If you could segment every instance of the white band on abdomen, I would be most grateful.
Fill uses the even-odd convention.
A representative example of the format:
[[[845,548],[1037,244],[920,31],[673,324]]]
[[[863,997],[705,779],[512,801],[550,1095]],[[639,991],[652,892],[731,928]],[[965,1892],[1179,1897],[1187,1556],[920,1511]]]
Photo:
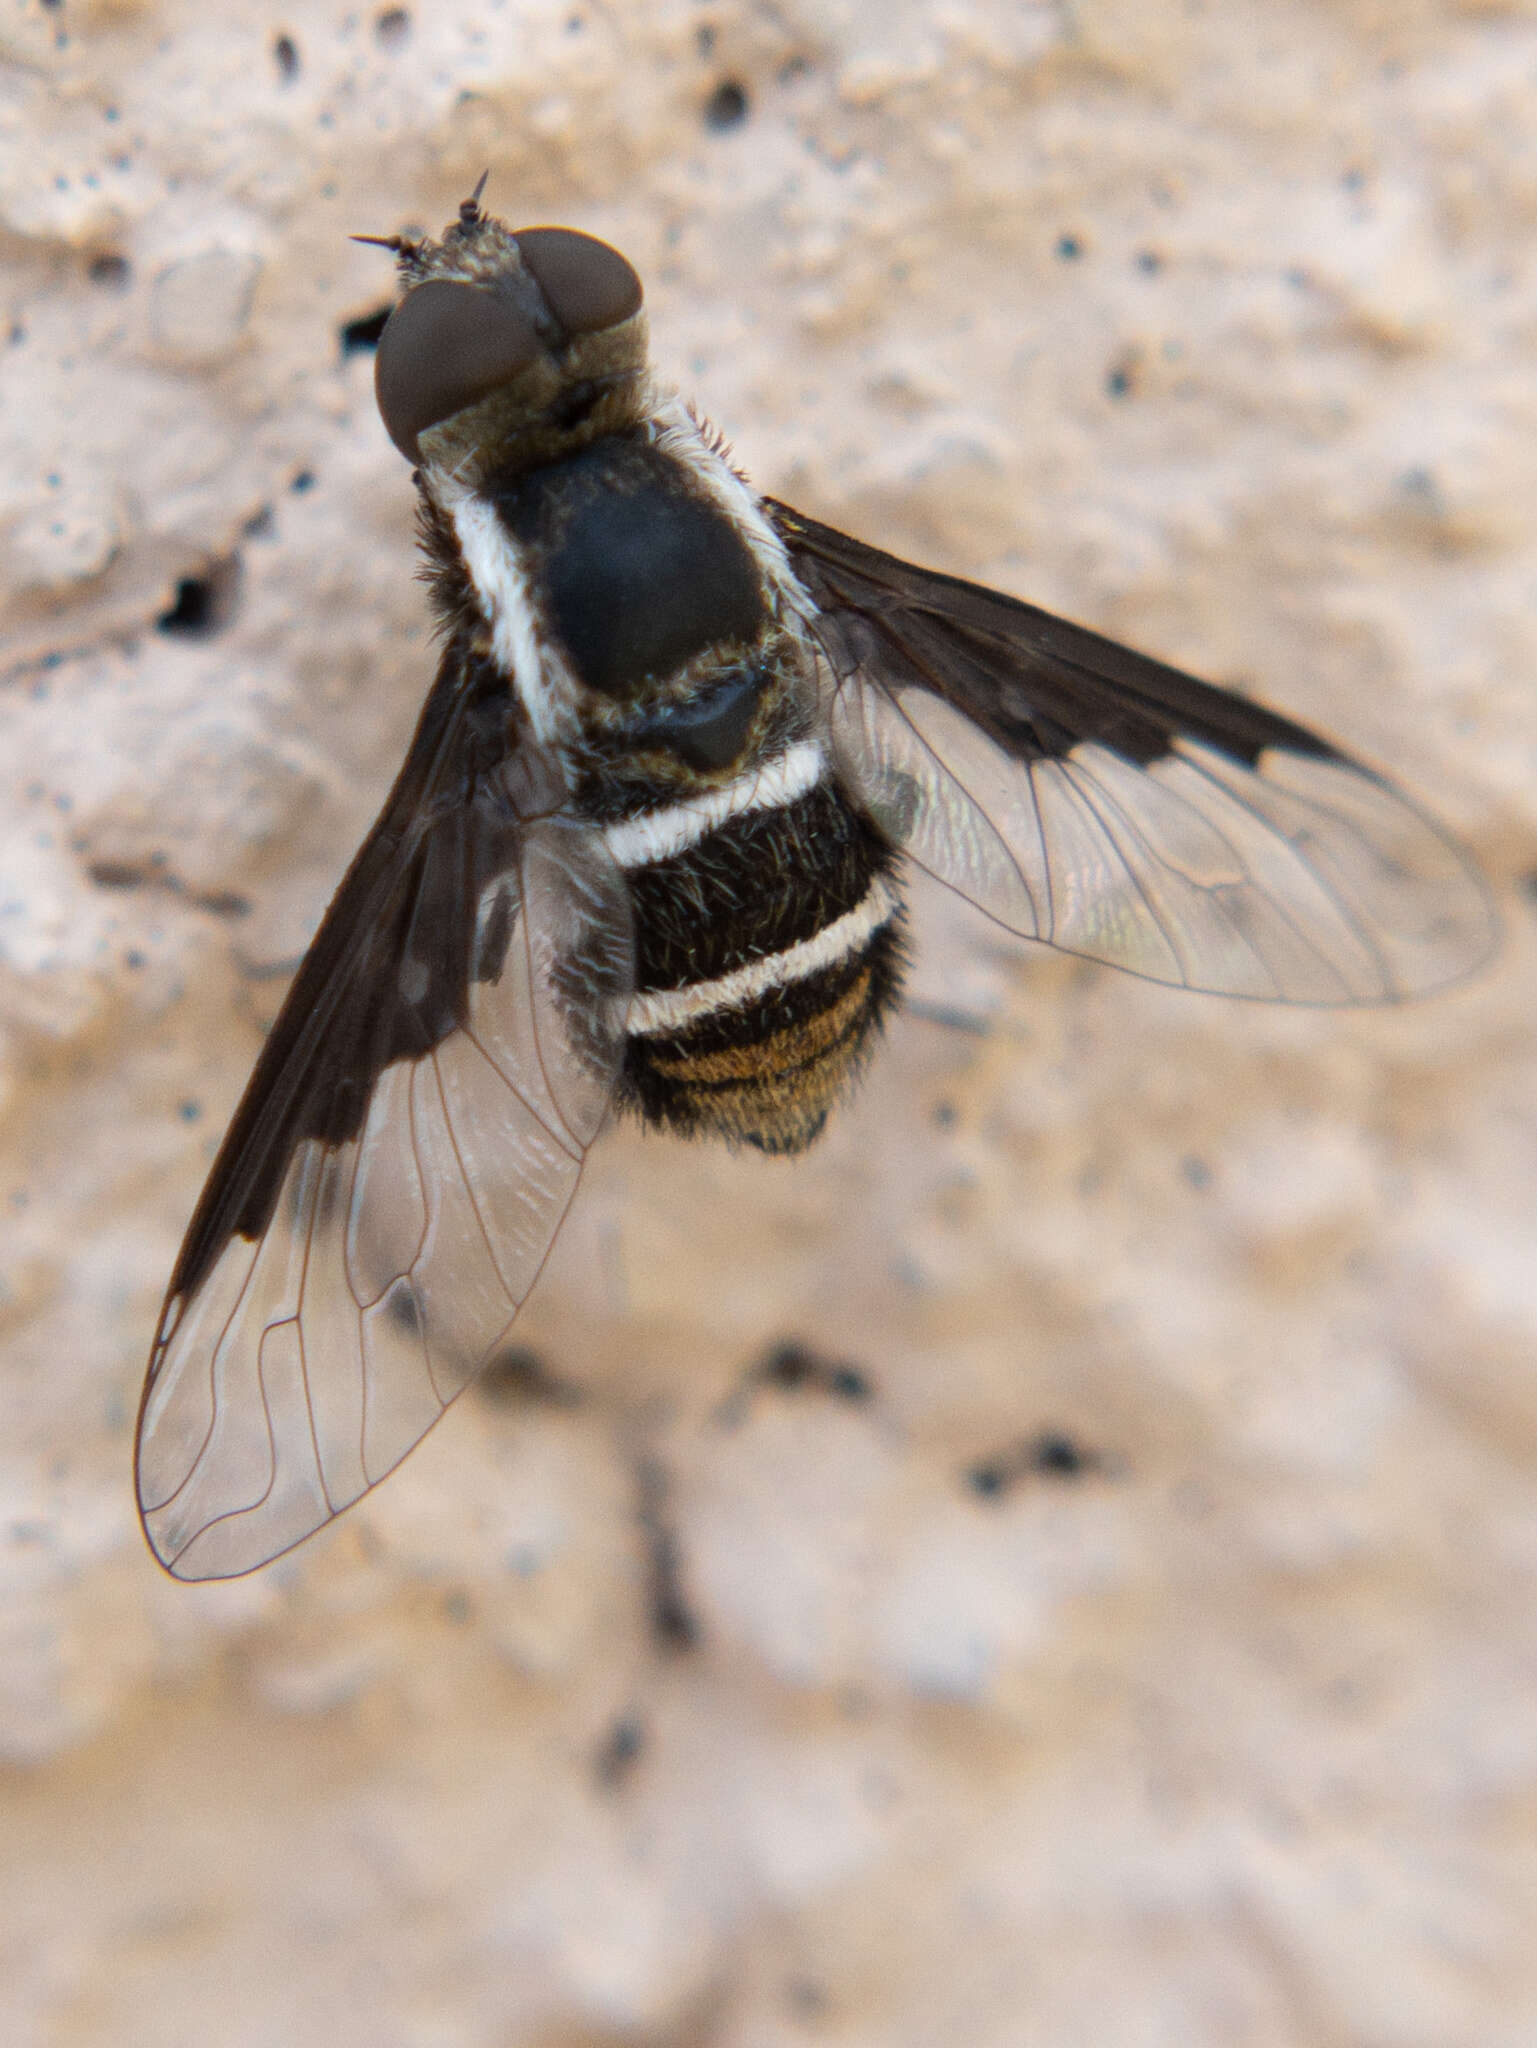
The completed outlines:
[[[801,980],[852,955],[897,912],[900,899],[883,876],[877,875],[862,902],[812,936],[777,953],[750,962],[715,980],[633,995],[626,1006],[625,1027],[633,1035],[669,1034],[712,1014],[742,1007],[773,989]]]
[[[664,808],[651,810],[606,826],[602,834],[610,856],[622,868],[637,868],[668,858],[700,842],[729,818],[751,811],[784,808],[815,786],[824,769],[824,757],[820,741],[801,741],[752,773]]]

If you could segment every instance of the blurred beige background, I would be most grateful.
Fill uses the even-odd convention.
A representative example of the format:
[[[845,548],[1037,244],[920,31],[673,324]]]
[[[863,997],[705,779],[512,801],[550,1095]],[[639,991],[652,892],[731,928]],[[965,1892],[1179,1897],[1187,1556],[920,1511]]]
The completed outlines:
[[[406,9],[69,1],[6,11],[0,162],[0,1030],[0,2037],[12,2048],[297,2044],[493,2048],[1511,2048],[1537,2041],[1537,1278],[1530,1218],[1537,1133],[1531,878],[1537,864],[1537,8],[1516,0],[952,0],[952,5],[550,0]],[[409,1465],[329,1534],[246,1582],[188,1590],[160,1576],[133,1520],[129,1442],[144,1355],[181,1227],[294,960],[393,772],[431,668],[407,474],[373,413],[370,354],[344,337],[389,302],[389,262],[346,235],[444,223],[487,165],[495,210],[610,236],[646,278],[658,359],[721,425],[759,484],[893,549],[996,582],[1278,704],[1388,768],[1468,839],[1503,897],[1505,952],[1474,985],[1390,1015],[1286,1013],[1177,995],[1003,941],[938,892],[920,896],[914,998],[858,1100],[803,1162],[767,1162],[616,1132],[605,1141],[527,1326],[526,1379],[468,1395]]]

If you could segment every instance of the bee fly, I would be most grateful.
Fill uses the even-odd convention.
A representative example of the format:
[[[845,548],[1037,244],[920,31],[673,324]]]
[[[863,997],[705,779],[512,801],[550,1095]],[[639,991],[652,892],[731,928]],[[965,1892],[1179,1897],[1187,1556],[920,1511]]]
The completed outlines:
[[[385,1476],[501,1347],[567,1212],[586,1152],[615,1102],[653,1125],[794,1154],[810,1143],[862,1064],[902,982],[904,860],[945,882],[1008,930],[1163,983],[1312,1005],[1387,1003],[1460,977],[1491,947],[1493,924],[1483,887],[1456,844],[1387,784],[1293,722],[1001,594],[897,560],[754,493],[709,430],[651,379],[639,278],[611,246],[563,227],[512,230],[480,210],[478,190],[440,240],[390,239],[405,288],[378,348],[375,388],[385,428],[413,468],[443,656],[400,777],[334,898],[257,1064],[189,1227],[155,1339],[139,1423],[138,1499],[154,1553],[184,1580],[237,1575],[294,1546]]]

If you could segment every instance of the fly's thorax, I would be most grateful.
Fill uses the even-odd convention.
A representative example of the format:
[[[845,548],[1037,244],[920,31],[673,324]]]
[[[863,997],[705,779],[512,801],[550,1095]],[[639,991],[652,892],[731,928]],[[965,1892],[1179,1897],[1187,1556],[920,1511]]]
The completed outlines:
[[[739,486],[717,453],[703,446],[687,461],[648,423],[607,436],[534,468],[497,472],[476,489],[443,488],[448,517],[432,530],[451,544],[468,599],[484,620],[538,741],[557,746],[572,765],[573,785],[594,786],[596,815],[612,816],[634,805],[621,788],[647,783],[664,799],[729,778],[808,732],[815,713],[810,657],[775,572],[735,504]]]
[[[570,785],[625,781],[627,772],[658,785],[662,797],[735,774],[808,732],[817,715],[814,665],[792,581],[755,531],[762,511],[693,425],[689,455],[679,453],[679,437],[649,420],[530,469],[499,470],[474,488],[451,478],[425,478],[421,532],[438,612],[449,632],[485,640],[534,743],[557,752],[570,768]],[[598,809],[607,817],[628,806],[611,793]]]

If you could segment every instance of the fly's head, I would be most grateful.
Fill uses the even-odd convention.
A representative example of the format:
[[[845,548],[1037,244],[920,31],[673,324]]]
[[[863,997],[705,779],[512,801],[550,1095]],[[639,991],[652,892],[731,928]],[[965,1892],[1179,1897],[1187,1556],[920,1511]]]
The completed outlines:
[[[570,454],[644,416],[648,394],[646,328],[640,280],[623,255],[594,237],[559,226],[512,229],[480,210],[478,189],[439,240],[382,239],[395,254],[405,291],[381,336],[376,362],[376,399],[394,445],[418,468],[429,492],[437,478],[473,490],[491,476],[509,476]]]

